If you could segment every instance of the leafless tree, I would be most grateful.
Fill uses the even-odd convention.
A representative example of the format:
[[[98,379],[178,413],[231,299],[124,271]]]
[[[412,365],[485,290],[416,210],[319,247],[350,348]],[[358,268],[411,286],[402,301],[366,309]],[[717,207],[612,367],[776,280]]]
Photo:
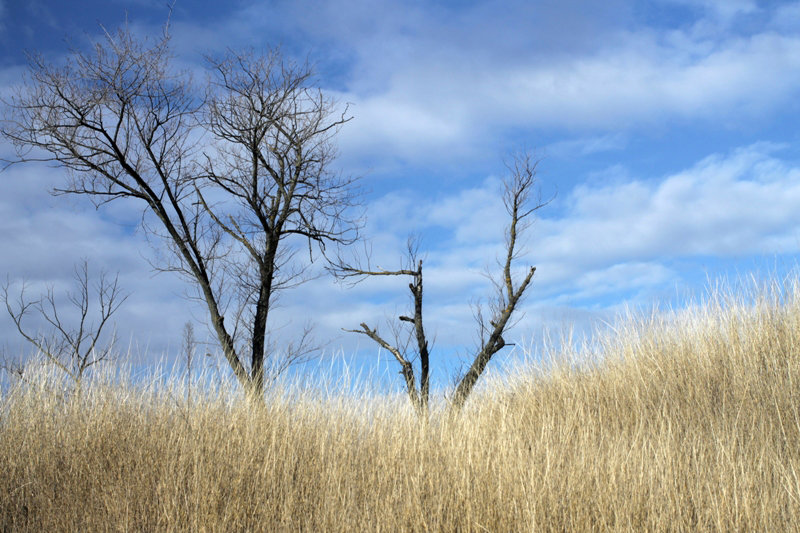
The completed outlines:
[[[535,211],[546,205],[539,196],[532,198],[538,161],[527,152],[515,157],[512,163],[508,165],[510,176],[505,182],[504,204],[510,218],[506,233],[505,256],[501,264],[501,277],[492,279],[495,286],[495,295],[486,312],[478,307],[476,314],[479,331],[479,345],[470,367],[459,378],[450,402],[452,411],[460,411],[493,356],[507,344],[503,336],[512,324],[512,316],[536,272],[535,266],[527,268],[520,280],[514,280],[514,263],[520,252],[519,236],[528,226]],[[353,279],[357,282],[371,276],[408,276],[412,279],[409,285],[414,307],[413,316],[400,315],[398,321],[409,324],[416,342],[416,354],[409,355],[408,345],[397,342],[393,345],[383,338],[376,328],[370,328],[366,322],[360,323],[360,329],[345,330],[367,336],[392,354],[401,366],[401,371],[410,400],[420,413],[426,415],[429,408],[430,382],[430,354],[423,323],[423,262],[418,257],[416,246],[410,241],[405,268],[391,271],[377,268],[354,266],[340,260],[337,266],[339,277]],[[413,362],[417,358],[420,364],[420,384],[417,388]]]
[[[401,366],[401,374],[405,380],[406,390],[413,405],[421,413],[428,412],[430,381],[429,346],[425,335],[422,312],[423,292],[423,281],[422,260],[418,258],[418,240],[412,237],[408,242],[405,268],[393,271],[365,269],[357,268],[340,263],[338,273],[341,277],[361,279],[367,276],[410,276],[412,280],[409,286],[414,302],[414,316],[402,315],[398,317],[399,321],[412,324],[416,348],[416,358],[420,363],[420,385],[417,389],[413,360],[408,355],[408,342],[400,343],[401,334],[398,328],[393,328],[394,336],[396,341],[394,346],[382,338],[376,329],[372,329],[363,321],[360,330],[344,330],[366,335],[392,354]]]
[[[330,244],[346,245],[358,238],[359,218],[352,215],[358,192],[353,179],[331,171],[330,164],[336,154],[331,141],[349,117],[315,85],[311,67],[283,60],[279,51],[231,53],[221,59],[208,59],[210,80],[206,91],[195,91],[188,75],[172,67],[167,25],[159,39],[137,39],[126,26],[97,43],[91,53],[73,51],[64,66],[55,67],[36,55],[30,58],[29,80],[7,104],[9,112],[1,131],[17,148],[17,161],[49,161],[72,172],[70,183],[54,192],[87,195],[98,205],[124,198],[140,202],[143,208],[142,227],[168,250],[153,263],[156,269],[177,272],[189,280],[207,309],[210,323],[232,372],[247,391],[257,394],[263,392],[265,368],[279,370],[310,355],[309,335],[288,349],[269,351],[269,316],[279,292],[309,279],[308,264],[294,253],[307,248],[309,263]],[[273,356],[282,359],[265,367],[265,361]]]
[[[118,284],[118,275],[111,279],[102,271],[99,280],[92,288],[90,281],[88,261],[75,268],[74,277],[77,291],[66,293],[66,300],[70,305],[70,311],[59,310],[54,288],[49,286],[45,294],[34,300],[27,299],[26,285],[23,284],[15,301],[9,294],[10,286],[8,282],[2,287],[2,300],[19,333],[36,348],[39,354],[62,371],[78,386],[89,368],[111,358],[116,339],[114,333],[104,335],[111,317],[127,299]],[[46,331],[36,332],[24,325],[33,313],[46,324]],[[22,378],[24,373],[24,366],[9,369]],[[98,306],[92,311],[92,291]]]

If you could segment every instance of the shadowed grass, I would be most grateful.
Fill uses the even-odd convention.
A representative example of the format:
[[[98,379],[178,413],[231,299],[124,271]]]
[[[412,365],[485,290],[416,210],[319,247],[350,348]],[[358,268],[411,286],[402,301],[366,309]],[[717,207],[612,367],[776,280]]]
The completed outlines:
[[[729,297],[719,293],[708,302],[684,312],[628,321],[613,335],[595,342],[592,357],[582,351],[554,353],[545,370],[523,369],[507,383],[486,384],[456,420],[436,413],[428,425],[418,422],[403,396],[353,395],[323,399],[312,390],[275,389],[262,407],[237,400],[235,391],[197,394],[188,408],[178,385],[147,388],[97,380],[69,399],[59,395],[56,381],[46,378],[5,392],[0,413],[0,522],[5,530],[52,531],[100,530],[293,531],[591,531],[764,531],[793,530],[800,518],[800,286],[795,282]]]

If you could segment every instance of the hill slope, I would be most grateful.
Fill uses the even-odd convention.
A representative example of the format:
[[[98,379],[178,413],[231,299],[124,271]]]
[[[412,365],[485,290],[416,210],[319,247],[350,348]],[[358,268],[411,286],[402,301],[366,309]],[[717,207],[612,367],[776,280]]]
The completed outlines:
[[[179,388],[146,389],[97,381],[65,402],[50,379],[5,392],[0,411],[0,522],[3,530],[58,531],[94,530],[435,531],[617,530],[622,531],[765,531],[790,530],[800,522],[800,286],[793,282],[787,287],[767,288],[754,296],[720,297],[676,316],[660,315],[626,324],[617,335],[600,340],[593,348],[604,356],[592,364],[573,364],[587,354],[553,354],[555,363],[540,373],[522,371],[510,384],[493,386],[472,399],[461,417],[453,421],[436,414],[429,424],[420,424],[402,398],[368,396],[318,400],[312,392],[297,394],[275,391],[261,409],[208,392],[188,406]]]

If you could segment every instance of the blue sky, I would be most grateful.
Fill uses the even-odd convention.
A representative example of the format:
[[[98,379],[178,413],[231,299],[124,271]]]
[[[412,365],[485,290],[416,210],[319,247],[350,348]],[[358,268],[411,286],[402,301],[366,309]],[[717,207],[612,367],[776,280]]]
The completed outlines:
[[[687,294],[700,293],[709,279],[751,273],[785,272],[795,264],[800,238],[800,2],[729,0],[450,2],[394,1],[248,1],[216,2],[176,0],[171,31],[177,61],[202,80],[203,55],[223,52],[226,48],[282,46],[285,55],[314,62],[323,88],[351,108],[353,118],[338,137],[341,171],[363,177],[368,221],[366,229],[381,267],[398,265],[408,233],[421,233],[426,261],[426,316],[445,367],[474,344],[471,303],[492,293],[483,272],[502,250],[504,219],[498,190],[505,156],[526,147],[542,157],[539,176],[544,197],[556,196],[529,233],[527,253],[520,262],[539,268],[512,337],[520,343],[539,342],[545,329],[587,331],[626,308],[680,303]],[[40,166],[16,166],[0,175],[0,272],[12,281],[27,278],[34,292],[48,283],[67,288],[74,263],[87,256],[95,267],[120,272],[121,283],[132,294],[117,316],[118,332],[140,363],[176,355],[183,323],[193,318],[203,333],[203,311],[181,297],[186,287],[174,276],[153,273],[147,261],[153,254],[141,233],[132,231],[139,213],[135,205],[112,205],[96,211],[86,199],[52,198],[46,192],[65,178],[61,170]],[[127,18],[136,33],[156,33],[168,14],[162,0],[0,1],[0,91],[6,95],[25,70],[24,50],[36,50],[57,63],[70,45],[81,48],[100,34],[99,23],[114,29]],[[329,353],[361,354],[361,361],[372,361],[377,350],[365,338],[340,332],[365,320],[376,326],[408,305],[405,281],[375,280],[350,289],[321,278],[282,296],[276,335],[289,338],[310,318]],[[10,354],[21,349],[8,317],[0,317],[0,338]]]

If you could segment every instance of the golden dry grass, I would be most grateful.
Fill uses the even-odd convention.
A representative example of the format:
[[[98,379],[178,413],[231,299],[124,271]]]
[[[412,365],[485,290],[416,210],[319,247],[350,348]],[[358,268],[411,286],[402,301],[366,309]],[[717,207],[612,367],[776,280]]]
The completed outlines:
[[[800,525],[800,287],[797,282],[733,298],[720,296],[687,312],[633,321],[593,345],[595,363],[586,363],[586,352],[553,354],[554,363],[537,372],[523,370],[510,382],[485,386],[456,420],[435,413],[429,425],[418,422],[402,397],[348,396],[323,400],[311,393],[273,392],[263,408],[209,393],[187,408],[177,387],[145,389],[98,380],[67,402],[59,398],[50,380],[5,392],[0,411],[0,524],[8,531],[788,531]]]

